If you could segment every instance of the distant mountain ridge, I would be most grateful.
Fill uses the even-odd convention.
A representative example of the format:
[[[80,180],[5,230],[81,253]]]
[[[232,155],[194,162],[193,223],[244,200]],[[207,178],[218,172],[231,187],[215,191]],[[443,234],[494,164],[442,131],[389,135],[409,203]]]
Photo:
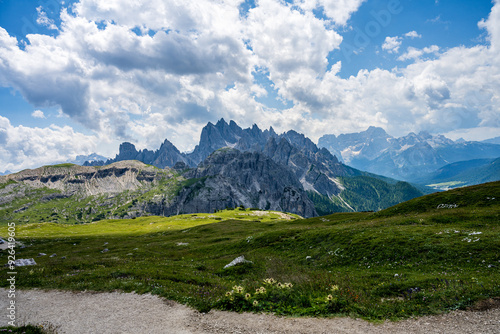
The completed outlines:
[[[79,165],[85,165],[86,162],[88,164],[93,162],[102,161],[104,165],[104,163],[108,158],[105,157],[101,155],[94,153],[87,155],[77,155],[75,159],[71,161],[68,161],[68,163],[71,163]]]
[[[128,142],[122,143],[119,148],[119,152],[114,158],[101,162],[86,162],[85,165],[108,164],[124,160],[138,160],[159,168],[172,167],[178,162],[183,162],[191,167],[195,167],[212,153],[218,149],[225,147],[230,147],[235,148],[241,151],[262,151],[269,138],[278,138],[272,127],[268,130],[262,131],[257,125],[253,125],[252,128],[243,129],[237,125],[233,120],[228,123],[222,118],[215,125],[210,122],[202,129],[199,143],[191,153],[181,153],[167,138],[163,143],[158,150],[154,151],[146,149],[137,151],[134,145]]]
[[[461,187],[496,181],[500,180],[500,158],[495,159],[477,159],[457,162],[443,166],[423,179],[418,180],[420,183],[432,185],[438,189],[445,190],[459,186]]]
[[[500,158],[500,145],[487,142],[473,142],[460,140],[456,142],[442,135],[432,135],[426,132],[420,132],[419,134],[411,133],[406,136],[395,138],[387,134],[382,128],[371,127],[366,130],[358,133],[344,134],[338,136],[332,135],[326,135],[321,137],[318,142],[318,146],[326,148],[345,162],[353,167],[373,173],[411,182],[420,182],[440,168],[452,163],[470,160]]]

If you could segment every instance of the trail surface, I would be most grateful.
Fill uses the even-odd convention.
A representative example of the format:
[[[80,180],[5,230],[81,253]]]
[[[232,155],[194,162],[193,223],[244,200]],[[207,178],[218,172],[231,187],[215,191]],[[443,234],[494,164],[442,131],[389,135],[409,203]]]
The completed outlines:
[[[500,333],[500,308],[479,312],[458,311],[443,315],[424,317],[397,322],[386,322],[377,326],[362,320],[347,318],[320,319],[312,318],[283,318],[270,315],[254,314],[240,314],[228,312],[214,311],[204,314],[198,312],[183,305],[151,295],[139,295],[132,293],[101,293],[81,292],[77,293],[60,291],[25,290],[16,292],[16,313],[18,324],[24,323],[37,324],[49,323],[57,329],[57,333],[85,334],[92,333],[101,334],[134,333],[203,334],[221,333],[228,334],[270,334],[371,333],[420,333],[424,334],[439,333],[482,333],[489,334]],[[0,326],[6,326],[8,321],[6,310],[9,301],[6,289],[0,289]]]

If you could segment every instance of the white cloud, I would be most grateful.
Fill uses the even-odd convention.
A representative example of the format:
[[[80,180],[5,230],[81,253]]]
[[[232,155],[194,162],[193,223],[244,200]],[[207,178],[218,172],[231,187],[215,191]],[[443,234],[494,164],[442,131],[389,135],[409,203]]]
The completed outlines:
[[[39,118],[43,119],[46,118],[43,112],[44,111],[38,110],[34,110],[31,115],[31,116],[35,118]]]
[[[399,49],[402,44],[403,40],[403,37],[413,39],[416,38],[421,38],[421,34],[420,36],[416,31],[411,31],[407,33],[402,36],[404,37],[396,36],[393,37],[387,36],[382,46],[382,49],[385,50],[390,53],[399,53]]]
[[[386,37],[384,42],[382,46],[382,49],[385,50],[390,53],[398,53],[399,51],[399,47],[401,46],[402,42],[402,38],[397,36],[395,37],[388,37],[390,36]]]
[[[481,141],[493,138],[498,137],[499,131],[499,127],[475,127],[477,128],[465,129],[460,129],[448,132],[449,133],[444,133],[445,136],[453,140],[457,140],[462,138],[468,141]]]
[[[420,38],[423,36],[419,34],[415,31],[411,31],[407,33],[403,36],[410,38]]]
[[[421,57],[426,54],[435,54],[439,52],[439,47],[435,45],[431,45],[433,46],[422,48],[424,49],[419,49],[412,47],[408,47],[407,52],[402,55],[397,60],[404,61],[412,59],[415,60],[420,58]]]
[[[98,144],[103,144],[102,140],[98,140],[97,136],[89,136],[76,132],[68,126],[61,127],[53,125],[49,127],[45,128],[18,126],[13,126],[7,118],[0,116],[0,157],[0,171],[4,172],[5,170],[16,171],[28,168],[35,168],[40,166],[57,162],[63,162],[74,159],[77,154],[89,154],[96,151]]]
[[[301,0],[292,4],[278,0],[261,0],[242,17],[239,12],[240,0],[159,1],[114,1],[82,0],[75,4],[74,15],[61,11],[62,23],[56,36],[33,34],[27,36],[29,43],[23,46],[0,26],[0,85],[15,88],[36,108],[59,106],[63,114],[94,132],[93,136],[84,135],[66,127],[42,129],[6,126],[0,130],[0,140],[9,133],[9,149],[1,148],[0,170],[22,168],[69,156],[72,149],[79,154],[91,153],[99,142],[132,141],[140,148],[157,148],[166,137],[183,150],[192,149],[197,142],[202,126],[221,117],[234,120],[244,127],[256,123],[263,127],[273,126],[278,132],[293,128],[315,139],[325,133],[359,131],[371,125],[382,126],[394,135],[404,135],[411,131],[425,130],[446,132],[474,127],[500,128],[500,81],[500,61],[497,56],[500,43],[500,5],[496,1],[488,19],[478,24],[488,32],[490,45],[452,48],[442,51],[437,45],[421,49],[409,47],[399,60],[416,60],[408,65],[389,71],[380,69],[359,71],[357,75],[345,79],[339,78],[342,63],[333,58],[342,41],[339,26],[344,25],[364,1]],[[35,139],[47,135],[53,144],[47,153],[28,140],[27,148],[20,156],[15,153],[19,146],[13,138],[27,138],[32,135]],[[407,39],[421,37],[415,30],[400,36],[387,37],[382,48],[397,54]],[[258,102],[275,94],[294,105],[280,111]],[[265,85],[257,79],[263,72],[270,82]],[[317,17],[312,10],[322,9],[326,17]],[[115,152],[97,152],[111,157]],[[61,147],[60,157],[56,152],[57,147]]]
[[[45,26],[50,29],[52,30],[56,30],[58,29],[54,22],[54,20],[48,18],[46,12],[44,11],[42,6],[40,6],[36,8],[38,15],[36,22],[41,25]]]
[[[337,0],[333,1],[329,0],[299,0],[294,2],[299,5],[303,9],[311,11],[312,10],[321,8],[326,16],[334,21],[338,25],[345,25],[353,13],[357,11],[361,5],[365,0]]]
[[[487,30],[489,34],[488,35],[489,40],[491,44],[492,49],[497,50],[500,48],[500,0],[494,0],[494,5],[489,16],[488,20],[481,20],[478,24],[479,27]]]

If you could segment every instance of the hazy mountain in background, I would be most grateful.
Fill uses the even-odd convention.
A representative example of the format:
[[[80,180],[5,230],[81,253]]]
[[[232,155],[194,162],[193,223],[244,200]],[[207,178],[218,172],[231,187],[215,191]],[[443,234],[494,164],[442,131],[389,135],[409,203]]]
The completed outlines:
[[[338,154],[345,163],[359,169],[397,179],[413,182],[420,182],[431,179],[433,174],[439,169],[449,164],[464,161],[482,159],[492,159],[500,157],[500,145],[487,142],[473,142],[460,140],[456,142],[441,135],[432,135],[426,132],[420,132],[419,134],[411,133],[404,137],[396,138],[389,135],[381,128],[370,127],[368,130],[358,133],[345,134],[337,136],[333,135],[325,135],[319,139],[318,145]]]
[[[496,137],[494,138],[493,138],[481,141],[483,143],[496,144],[500,144],[500,137]]]
[[[496,159],[477,159],[458,162],[446,165],[418,181],[420,183],[430,185],[437,189],[446,190],[452,188],[473,185],[496,181],[500,180],[500,158]]]
[[[87,155],[77,155],[75,159],[76,160],[68,161],[66,162],[79,165],[83,165],[87,162],[88,163],[103,161],[106,161],[108,158],[98,154],[94,153]]]

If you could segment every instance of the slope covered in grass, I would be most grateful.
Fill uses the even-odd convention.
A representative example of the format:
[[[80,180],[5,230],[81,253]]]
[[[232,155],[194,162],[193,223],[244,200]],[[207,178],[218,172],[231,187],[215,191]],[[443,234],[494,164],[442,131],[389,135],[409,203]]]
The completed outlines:
[[[190,225],[194,215],[170,218],[177,221],[162,221],[156,217],[123,221],[104,221],[94,224],[68,226],[63,230],[51,230],[54,226],[44,225],[30,230],[18,229],[18,238],[29,247],[17,250],[17,258],[34,258],[39,265],[31,267],[18,267],[18,289],[33,287],[105,291],[115,290],[149,292],[182,302],[205,311],[213,307],[238,311],[262,311],[280,314],[324,316],[343,314],[371,319],[402,318],[414,315],[433,314],[466,307],[478,300],[500,296],[500,183],[498,182],[421,197],[377,213],[342,213],[310,219],[280,220],[278,216],[264,218],[267,214],[262,211],[262,216],[238,216],[251,211],[226,211],[224,219],[212,221],[205,217],[199,226]],[[251,262],[224,269],[225,265],[242,254]],[[117,233],[113,224],[123,227],[123,233]],[[6,262],[6,252],[1,255]],[[38,256],[41,251],[48,256]],[[53,234],[43,234],[44,230]]]

